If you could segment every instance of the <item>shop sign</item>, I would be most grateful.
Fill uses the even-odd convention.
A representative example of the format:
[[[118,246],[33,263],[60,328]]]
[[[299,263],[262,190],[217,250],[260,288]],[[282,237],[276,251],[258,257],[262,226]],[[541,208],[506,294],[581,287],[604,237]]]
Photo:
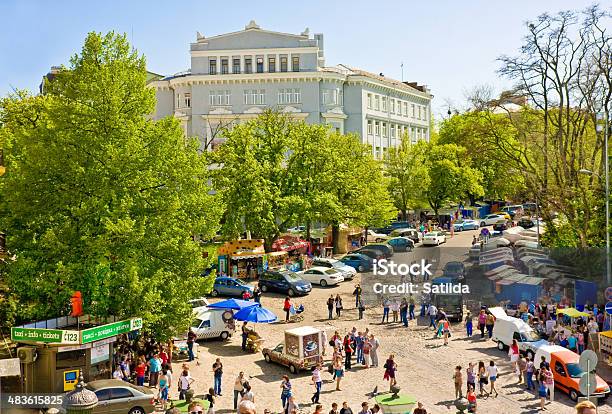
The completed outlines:
[[[57,344],[79,344],[79,332],[70,330],[47,329],[39,328],[31,328],[13,327],[11,330],[11,340],[15,342],[37,342]]]
[[[91,328],[81,331],[81,343],[85,344],[103,339],[120,334],[131,332],[142,328],[142,318],[135,318],[133,319],[125,320]]]

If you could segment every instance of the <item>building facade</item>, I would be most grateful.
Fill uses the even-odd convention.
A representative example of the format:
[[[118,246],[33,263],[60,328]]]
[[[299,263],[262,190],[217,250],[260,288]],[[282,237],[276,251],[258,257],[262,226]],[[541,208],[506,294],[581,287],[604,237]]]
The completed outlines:
[[[207,38],[198,33],[196,42],[190,45],[191,68],[185,72],[159,79],[153,78],[148,84],[157,91],[156,119],[171,115],[180,119],[187,135],[196,136],[213,147],[224,140],[218,134],[220,127],[257,117],[266,108],[273,108],[310,123],[325,123],[341,133],[353,132],[359,135],[363,142],[370,145],[375,156],[381,159],[390,147],[398,146],[405,135],[412,141],[429,140],[431,94],[427,88],[414,83],[402,82],[344,65],[325,67],[323,34],[310,35],[308,29],[297,35],[263,30],[252,20],[244,30]]]

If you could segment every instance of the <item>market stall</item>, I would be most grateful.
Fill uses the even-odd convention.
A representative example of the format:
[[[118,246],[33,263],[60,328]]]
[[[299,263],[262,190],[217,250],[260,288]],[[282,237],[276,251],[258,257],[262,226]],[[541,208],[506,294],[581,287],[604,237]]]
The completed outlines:
[[[252,280],[257,278],[261,273],[269,268],[280,267],[284,265],[287,255],[286,251],[266,253],[264,247],[264,240],[260,239],[243,239],[224,243],[218,250],[218,270],[220,275],[228,275],[232,277],[247,280]]]
[[[282,251],[287,252],[284,265],[287,269],[295,272],[303,270],[307,267],[306,262],[306,258],[310,248],[310,243],[299,238],[299,237],[291,235],[285,235],[274,241],[272,248],[278,252]]]

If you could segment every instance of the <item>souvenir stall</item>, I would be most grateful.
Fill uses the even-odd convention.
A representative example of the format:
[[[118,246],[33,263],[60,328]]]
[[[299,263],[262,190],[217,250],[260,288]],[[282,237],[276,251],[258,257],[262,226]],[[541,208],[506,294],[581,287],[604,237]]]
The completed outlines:
[[[277,239],[273,244],[273,249],[277,251],[282,251],[287,252],[284,265],[287,269],[296,272],[307,268],[307,256],[310,245],[307,241],[302,240],[298,237],[290,235],[285,235]]]
[[[224,243],[218,250],[218,270],[220,275],[227,275],[231,277],[247,280],[252,280],[257,278],[264,271],[270,268],[277,268],[284,265],[288,253],[284,251],[268,253],[265,252],[263,239],[242,239]]]

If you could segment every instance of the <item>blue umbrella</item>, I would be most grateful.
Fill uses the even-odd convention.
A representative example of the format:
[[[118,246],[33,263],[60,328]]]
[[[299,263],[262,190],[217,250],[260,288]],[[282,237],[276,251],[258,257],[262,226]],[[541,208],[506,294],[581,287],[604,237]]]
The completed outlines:
[[[222,301],[208,305],[208,308],[217,309],[225,309],[240,310],[251,307],[260,305],[256,302],[252,301],[247,301],[233,298]]]
[[[268,323],[276,321],[277,319],[276,315],[270,311],[260,306],[251,307],[245,308],[241,310],[234,314],[234,319],[240,321],[245,321],[257,323]]]

